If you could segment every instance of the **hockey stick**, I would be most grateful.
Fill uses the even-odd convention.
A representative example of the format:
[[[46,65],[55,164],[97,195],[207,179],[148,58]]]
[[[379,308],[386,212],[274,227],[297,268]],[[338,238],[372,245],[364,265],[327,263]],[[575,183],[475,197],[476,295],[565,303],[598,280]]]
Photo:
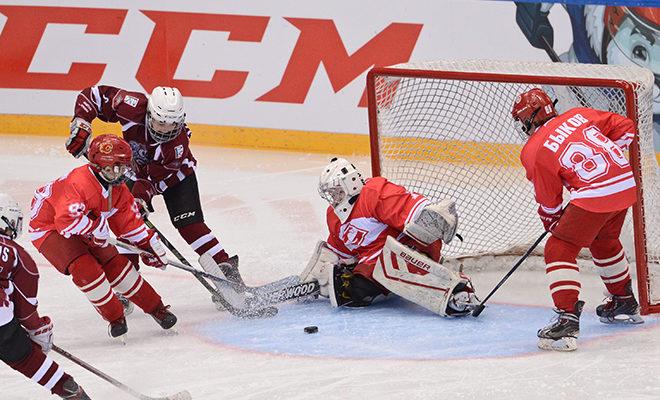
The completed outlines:
[[[191,400],[192,398],[189,392],[185,390],[169,396],[161,397],[153,397],[147,396],[138,392],[126,385],[120,382],[70,353],[55,345],[52,345],[52,349],[57,353],[85,369],[123,391],[140,400]]]
[[[227,290],[226,294],[232,296],[234,300],[245,304],[245,307],[238,307],[233,305],[227,300],[226,295],[214,289],[213,292],[218,300],[227,311],[233,315],[242,318],[260,318],[271,317],[277,314],[277,308],[273,307],[254,309],[249,301],[244,294],[238,292],[233,284],[220,277],[196,269],[188,265],[172,260],[168,259],[167,264],[177,268],[189,272],[194,275],[199,279],[207,278],[216,281]],[[152,254],[135,246],[116,240],[110,240],[111,244],[139,254],[146,254],[152,256]]]
[[[144,221],[147,226],[152,229],[158,234],[160,238],[163,243],[181,263],[186,265],[192,268],[192,266],[187,260],[171,243],[155,226],[147,217],[144,217]],[[193,274],[198,281],[210,292],[214,295],[219,297],[220,296],[216,289],[210,284],[202,277],[196,274]]]
[[[485,308],[485,304],[489,299],[506,281],[517,269],[529,256],[532,252],[541,242],[549,232],[545,230],[539,237],[531,246],[521,257],[511,269],[490,292],[479,305],[474,308],[472,312],[472,316],[477,317],[480,315]]]
[[[254,298],[249,299],[248,303],[253,307],[266,306],[280,303],[299,298],[302,298],[319,295],[320,291],[320,284],[315,280],[297,284],[261,294],[257,294]],[[254,290],[258,288],[250,288]]]
[[[560,58],[553,47],[553,29],[548,19],[548,12],[541,12],[541,4],[528,4],[524,2],[514,2],[516,6],[516,22],[519,27],[532,46],[536,48],[543,49],[551,60],[556,63],[562,62]],[[574,94],[579,102],[585,107],[590,107],[586,97],[580,88],[572,86],[568,86],[569,90]]]
[[[246,287],[245,290],[260,297],[262,299],[252,303],[255,307],[257,303],[266,306],[292,300],[296,298],[305,297],[318,294],[320,287],[317,282],[313,290],[310,286],[310,283],[304,283],[288,284],[295,276],[289,276],[274,282],[264,285],[256,287]],[[145,217],[144,221],[146,225],[157,233],[164,244],[170,251],[181,263],[193,268],[188,261],[161,232],[155,226],[152,222]],[[219,296],[217,290],[210,284],[203,277],[193,273],[196,278],[213,294]],[[207,278],[217,281],[222,278],[216,276],[210,277]],[[286,284],[285,288],[280,287],[284,284]],[[203,272],[196,269],[194,271]]]

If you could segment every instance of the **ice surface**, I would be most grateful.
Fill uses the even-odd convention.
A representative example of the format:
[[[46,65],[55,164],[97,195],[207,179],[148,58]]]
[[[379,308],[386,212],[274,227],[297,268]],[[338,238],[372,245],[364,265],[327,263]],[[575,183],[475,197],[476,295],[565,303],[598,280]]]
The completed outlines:
[[[535,349],[535,334],[553,315],[540,260],[529,260],[493,298],[493,302],[479,318],[442,319],[399,299],[390,299],[367,310],[334,310],[324,301],[283,305],[277,318],[262,320],[238,320],[215,310],[208,293],[192,276],[172,268],[164,272],[143,268],[144,277],[154,285],[179,318],[178,334],[164,333],[151,318],[137,310],[128,318],[129,332],[126,347],[108,339],[106,325],[72,283],[48,265],[23,236],[21,243],[34,255],[40,268],[40,310],[55,320],[55,343],[120,381],[150,396],[164,396],[188,389],[194,399],[409,399],[653,399],[660,398],[660,318],[648,316],[643,326],[608,326],[598,323],[593,314],[603,295],[600,279],[588,271],[582,274],[582,298],[586,300],[579,351],[570,354],[541,352]],[[316,241],[325,235],[323,202],[316,193],[317,173],[329,158],[324,155],[194,147],[199,163],[198,174],[206,219],[227,250],[241,254],[241,272],[249,285],[258,285],[302,271]],[[83,162],[70,158],[63,148],[63,139],[41,139],[0,136],[1,189],[17,197],[26,211],[34,189]],[[0,366],[1,400],[51,399],[44,389],[5,366]],[[120,400],[132,398],[55,354],[51,355],[86,388],[93,400]],[[510,259],[485,258],[472,277],[479,293],[486,294],[512,264]],[[153,221],[190,260],[197,258],[170,225],[161,199],[156,199]],[[359,168],[369,171],[367,158],[353,158]],[[317,324],[319,333],[304,334],[303,327]]]

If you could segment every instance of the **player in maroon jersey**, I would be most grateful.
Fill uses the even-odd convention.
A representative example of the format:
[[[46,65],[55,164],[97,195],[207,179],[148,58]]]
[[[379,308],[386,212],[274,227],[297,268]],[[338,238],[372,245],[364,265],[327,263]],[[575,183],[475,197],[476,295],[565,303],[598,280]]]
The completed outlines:
[[[4,193],[0,193],[0,359],[13,369],[38,383],[55,394],[65,399],[86,400],[90,399],[81,387],[52,359],[45,354],[51,349],[53,338],[53,324],[49,316],[40,316],[37,308],[38,304],[37,298],[39,274],[35,263],[29,254],[14,241],[22,232],[22,212],[19,205]]]
[[[372,178],[364,181],[359,171],[347,160],[335,157],[320,175],[319,194],[330,203],[326,213],[329,232],[327,240],[318,243],[313,256],[301,276],[302,281],[317,280],[321,286],[321,294],[330,298],[333,306],[361,307],[369,305],[377,297],[391,292],[443,316],[459,316],[468,314],[477,302],[468,277],[448,269],[440,263],[442,242],[450,243],[455,236],[458,219],[454,201],[446,199],[433,204],[424,196],[412,192],[381,177]]]
[[[38,251],[62,273],[71,276],[74,283],[81,290],[103,318],[110,323],[109,333],[113,337],[123,336],[127,331],[124,309],[112,289],[129,299],[153,318],[164,329],[170,329],[177,321],[151,285],[141,276],[129,260],[108,243],[110,230],[120,239],[133,243],[154,256],[143,255],[144,264],[159,268],[167,263],[165,250],[156,232],[147,228],[142,220],[134,198],[124,183],[125,175],[131,164],[132,151],[127,142],[114,135],[107,134],[96,137],[91,143],[88,154],[89,163],[76,168],[64,176],[38,189],[32,202],[29,228],[30,238]]]
[[[75,158],[85,154],[91,137],[91,122],[96,118],[108,122],[117,122],[121,124],[124,138],[132,147],[137,168],[131,190],[145,210],[153,211],[151,204],[154,195],[163,195],[172,223],[182,237],[200,257],[200,263],[207,272],[224,275],[228,279],[243,286],[243,281],[238,271],[238,256],[230,257],[205,222],[201,206],[198,186],[195,170],[197,163],[189,147],[191,132],[186,125],[182,97],[178,89],[169,87],[155,87],[150,96],[137,92],[133,92],[110,86],[99,85],[84,89],[77,97],[70,136],[66,144],[67,149]]]
[[[575,350],[579,327],[579,318],[584,302],[579,300],[580,287],[577,255],[582,248],[588,247],[601,277],[610,295],[604,304],[597,307],[596,313],[604,323],[642,323],[638,304],[632,291],[628,263],[619,238],[627,209],[636,202],[636,185],[631,167],[624,153],[631,143],[637,131],[633,121],[617,114],[588,108],[573,108],[558,116],[551,98],[542,90],[537,88],[520,94],[513,105],[512,115],[527,142],[521,152],[521,160],[529,180],[533,183],[540,217],[546,230],[552,233],[545,246],[546,273],[554,304],[558,313],[558,320],[538,331],[539,348],[553,350]],[[563,208],[563,191],[565,187],[570,192],[570,202]]]

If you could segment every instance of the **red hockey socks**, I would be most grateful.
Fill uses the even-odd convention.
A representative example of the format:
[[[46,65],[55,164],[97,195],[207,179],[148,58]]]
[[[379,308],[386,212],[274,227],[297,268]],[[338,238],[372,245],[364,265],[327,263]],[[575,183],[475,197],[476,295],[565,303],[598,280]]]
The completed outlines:
[[[198,222],[179,228],[179,233],[198,255],[202,256],[203,254],[208,253],[214,260],[218,264],[226,261],[229,257],[216,237],[211,232],[207,225],[203,222]]]
[[[8,363],[11,368],[19,372],[28,378],[33,380],[53,393],[57,395],[63,395],[62,385],[69,377],[59,365],[52,359],[44,354],[40,346],[30,341],[31,347],[29,355],[21,361]]]
[[[123,317],[123,308],[121,303],[118,299],[112,292],[110,283],[101,266],[95,258],[89,254],[85,254],[73,261],[68,268],[73,281],[86,296],[100,314],[106,321],[111,322]]]
[[[602,280],[610,294],[620,296],[626,295],[626,286],[630,281],[629,267],[622,244],[618,239],[596,239],[590,247],[594,263]]]
[[[147,313],[151,312],[161,303],[161,298],[153,288],[137,271],[129,260],[124,256],[120,254],[111,259],[103,268],[112,288],[118,293],[129,299],[135,304]]]
[[[579,297],[581,285],[579,281],[579,268],[577,264],[577,256],[582,247],[564,241],[551,235],[546,244],[544,253],[546,266],[546,276],[553,301],[556,308],[565,311],[572,310]]]

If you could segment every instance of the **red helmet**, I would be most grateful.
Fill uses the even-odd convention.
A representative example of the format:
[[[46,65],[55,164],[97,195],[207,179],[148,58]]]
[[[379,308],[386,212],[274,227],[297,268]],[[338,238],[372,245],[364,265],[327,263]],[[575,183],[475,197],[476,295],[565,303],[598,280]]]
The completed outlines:
[[[123,139],[112,134],[103,134],[93,139],[88,150],[88,158],[95,171],[99,173],[104,180],[111,184],[117,184],[122,182],[125,178],[125,174],[131,166],[132,160],[132,151],[130,145]]]
[[[551,118],[557,115],[553,102],[547,94],[541,89],[535,88],[519,95],[513,104],[512,115],[513,119],[519,123],[520,130],[526,135],[531,135],[533,127],[539,126]]]

